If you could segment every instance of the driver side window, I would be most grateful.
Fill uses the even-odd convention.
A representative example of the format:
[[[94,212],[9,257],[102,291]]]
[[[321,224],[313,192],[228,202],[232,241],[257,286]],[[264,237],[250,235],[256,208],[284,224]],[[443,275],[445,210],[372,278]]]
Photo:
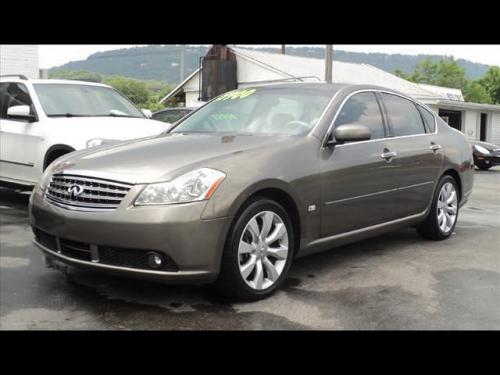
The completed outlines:
[[[346,101],[337,117],[335,121],[334,127],[346,124],[358,124],[367,126],[371,131],[371,139],[380,139],[385,137],[385,131],[382,117],[379,105],[373,92],[363,92],[352,96]]]

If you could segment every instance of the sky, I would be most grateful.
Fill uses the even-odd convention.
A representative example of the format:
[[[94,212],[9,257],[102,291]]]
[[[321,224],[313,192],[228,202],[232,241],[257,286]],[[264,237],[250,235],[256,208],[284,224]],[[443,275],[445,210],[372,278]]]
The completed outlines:
[[[357,52],[377,52],[393,54],[407,54],[411,55],[424,54],[451,55],[457,58],[462,58],[474,62],[500,66],[500,45],[360,45],[339,45],[334,45],[334,49]],[[128,48],[142,45],[39,45],[39,60],[41,68],[49,68],[61,65],[71,61],[86,59],[90,55],[96,52],[111,50],[122,48]],[[324,47],[321,44],[317,47]]]

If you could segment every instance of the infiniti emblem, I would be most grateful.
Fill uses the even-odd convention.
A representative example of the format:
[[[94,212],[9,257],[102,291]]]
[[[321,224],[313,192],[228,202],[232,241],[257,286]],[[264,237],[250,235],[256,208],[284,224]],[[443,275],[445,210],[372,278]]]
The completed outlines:
[[[84,189],[82,186],[78,185],[71,185],[67,190],[69,194],[70,194],[72,198],[76,198],[77,197],[83,193]]]

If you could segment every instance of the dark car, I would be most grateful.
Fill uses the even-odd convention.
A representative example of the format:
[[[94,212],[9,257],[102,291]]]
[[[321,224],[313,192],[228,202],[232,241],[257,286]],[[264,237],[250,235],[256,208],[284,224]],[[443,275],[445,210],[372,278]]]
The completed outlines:
[[[212,283],[223,293],[249,299],[261,298],[270,294],[284,282],[293,259],[404,227],[415,227],[423,237],[442,241],[452,235],[462,206],[472,192],[474,173],[471,146],[462,133],[450,127],[424,104],[395,91],[370,85],[341,85],[321,83],[298,83],[257,87],[225,93],[183,119],[170,131],[154,137],[79,151],[57,160],[46,171],[30,200],[30,215],[36,243],[49,258],[75,266],[176,283]]]
[[[474,163],[479,169],[483,170],[487,170],[493,166],[500,165],[500,146],[489,143],[476,141],[471,142],[473,149]]]
[[[153,119],[156,120],[173,124],[174,123],[181,119],[185,116],[192,112],[196,108],[186,107],[180,108],[169,108],[155,112],[152,116]]]

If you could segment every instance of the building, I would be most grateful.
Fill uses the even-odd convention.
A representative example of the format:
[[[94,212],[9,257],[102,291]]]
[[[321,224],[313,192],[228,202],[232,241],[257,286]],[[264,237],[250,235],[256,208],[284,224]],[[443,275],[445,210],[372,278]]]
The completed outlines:
[[[465,102],[460,90],[421,84],[415,84],[368,64],[362,64],[333,61],[333,82],[338,83],[369,84],[384,86],[402,92],[423,102],[431,107],[451,126],[460,130],[471,140],[482,140],[494,143],[500,144],[500,105],[489,105]],[[270,53],[232,47],[223,52],[235,61],[236,69],[235,89],[287,81],[322,81],[325,73],[325,60],[319,59]],[[200,83],[200,73],[201,69],[197,69],[160,101],[163,104],[183,104],[187,106],[197,106],[207,99],[204,87],[206,79],[203,75]],[[202,65],[206,68],[212,69],[212,65]],[[224,74],[231,71],[232,67],[228,67]],[[220,77],[221,66],[216,74]],[[207,55],[213,54],[213,48]]]
[[[0,75],[20,74],[32,79],[36,79],[40,77],[39,68],[39,62],[38,45],[2,45],[0,47]]]

